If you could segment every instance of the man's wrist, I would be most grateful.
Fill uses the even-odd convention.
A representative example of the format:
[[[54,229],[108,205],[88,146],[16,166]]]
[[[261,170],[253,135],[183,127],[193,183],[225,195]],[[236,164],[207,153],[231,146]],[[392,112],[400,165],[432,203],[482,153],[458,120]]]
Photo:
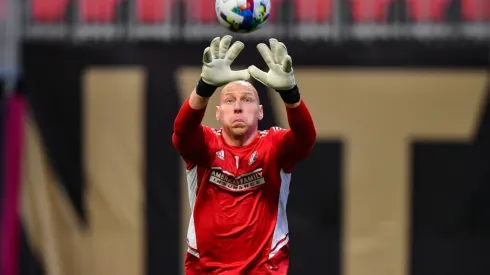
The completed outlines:
[[[293,88],[286,90],[276,90],[279,94],[284,102],[289,105],[292,105],[300,102],[301,98],[299,90],[296,84]]]
[[[204,81],[202,78],[200,78],[197,84],[196,88],[196,92],[199,96],[207,98],[211,97],[214,93],[218,87],[219,86],[212,85],[205,82]]]

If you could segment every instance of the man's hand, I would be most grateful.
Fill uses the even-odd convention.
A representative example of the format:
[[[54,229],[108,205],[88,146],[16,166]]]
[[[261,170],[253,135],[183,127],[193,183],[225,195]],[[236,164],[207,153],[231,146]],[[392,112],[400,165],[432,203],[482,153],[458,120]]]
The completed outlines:
[[[203,59],[203,64],[201,76],[202,80],[207,84],[218,87],[228,84],[230,82],[241,80],[249,80],[250,75],[247,69],[235,71],[231,70],[231,65],[236,58],[244,48],[244,44],[240,41],[237,41],[230,47],[232,36],[227,35],[222,38],[217,37],[212,40],[211,45],[204,50]]]
[[[248,80],[250,75],[247,69],[235,71],[231,70],[231,65],[236,58],[244,48],[244,44],[238,40],[230,47],[232,36],[227,35],[222,38],[217,37],[212,40],[211,45],[204,50],[202,62],[203,62],[201,77],[196,87],[190,97],[189,103],[192,108],[200,110],[206,107],[209,99],[214,93],[218,87],[222,86],[234,81],[243,80]]]
[[[263,42],[257,45],[258,50],[269,68],[267,73],[252,65],[249,68],[250,75],[263,84],[279,92],[292,89],[296,86],[294,74],[292,66],[292,59],[288,54],[286,46],[282,43],[272,37],[269,41],[270,43],[270,49]]]
[[[288,54],[286,46],[282,43],[271,37],[270,42],[270,50],[263,42],[257,45],[258,50],[269,68],[267,73],[259,69],[255,66],[250,66],[249,71],[250,75],[260,82],[268,87],[277,91],[288,107],[294,108],[300,105],[300,94],[296,84],[292,64],[292,59]]]

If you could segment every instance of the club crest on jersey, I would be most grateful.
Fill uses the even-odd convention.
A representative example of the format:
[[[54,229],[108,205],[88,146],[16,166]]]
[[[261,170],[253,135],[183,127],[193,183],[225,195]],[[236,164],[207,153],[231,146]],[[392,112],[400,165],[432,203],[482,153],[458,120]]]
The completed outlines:
[[[264,180],[262,168],[257,169],[249,173],[236,176],[228,172],[223,170],[219,167],[213,167],[209,180],[211,182],[229,190],[234,191],[242,191],[250,189],[256,187],[265,183],[265,178]]]
[[[258,156],[258,155],[257,151],[254,151],[250,157],[248,163],[250,165],[251,165],[257,160]]]
[[[216,153],[216,154],[218,157],[219,158],[223,160],[224,160],[224,152],[225,151],[221,150],[217,152]]]

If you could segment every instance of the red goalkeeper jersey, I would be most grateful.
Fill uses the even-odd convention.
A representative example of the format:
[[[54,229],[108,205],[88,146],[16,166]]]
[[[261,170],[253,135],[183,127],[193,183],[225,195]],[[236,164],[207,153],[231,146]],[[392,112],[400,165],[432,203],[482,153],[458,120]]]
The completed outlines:
[[[183,105],[175,121],[173,139],[173,144],[186,162],[189,201],[192,213],[187,231],[188,255],[186,262],[187,274],[225,274],[229,275],[254,274],[272,274],[279,269],[278,265],[288,266],[288,253],[286,249],[289,239],[289,234],[286,207],[292,170],[295,164],[309,155],[313,147],[316,136],[314,125],[308,110],[302,100],[298,108],[286,108],[290,129],[275,127],[259,132],[249,145],[238,147],[227,145],[222,138],[221,129],[213,129],[201,124],[205,110],[193,110],[187,100]]]

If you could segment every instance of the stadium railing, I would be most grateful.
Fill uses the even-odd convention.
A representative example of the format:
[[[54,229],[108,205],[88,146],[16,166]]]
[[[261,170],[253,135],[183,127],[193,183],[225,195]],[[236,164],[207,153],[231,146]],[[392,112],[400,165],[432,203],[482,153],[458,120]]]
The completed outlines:
[[[338,40],[347,39],[395,39],[404,38],[427,39],[467,39],[488,41],[490,36],[490,0],[272,0],[273,11],[270,21],[264,28],[253,35],[243,36],[243,39],[261,39],[269,36],[306,39]],[[218,25],[214,11],[214,0],[25,0],[21,1],[25,36],[33,38],[71,38],[76,39],[99,38],[156,39],[160,40],[180,38],[192,40],[205,39],[217,35],[223,35],[223,28]]]

